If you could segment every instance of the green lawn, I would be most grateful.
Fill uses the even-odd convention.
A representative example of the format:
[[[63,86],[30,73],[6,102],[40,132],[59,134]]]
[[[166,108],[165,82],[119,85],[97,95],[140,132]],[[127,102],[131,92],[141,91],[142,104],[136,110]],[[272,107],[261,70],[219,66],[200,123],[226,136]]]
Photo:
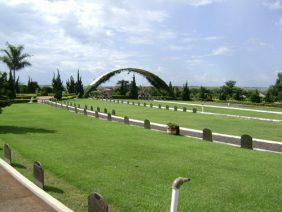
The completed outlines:
[[[173,122],[177,123],[181,126],[201,130],[205,128],[209,128],[216,132],[220,133],[236,135],[240,136],[244,134],[249,134],[255,138],[267,139],[272,140],[278,141],[282,141],[282,123],[277,123],[254,120],[250,120],[235,118],[201,114],[194,114],[190,112],[179,112],[156,109],[154,109],[142,106],[139,107],[125,104],[121,104],[102,101],[89,99],[80,99],[75,101],[81,104],[81,107],[84,107],[84,104],[91,105],[95,108],[99,105],[102,110],[105,107],[109,109],[110,112],[114,108],[119,116],[129,116],[129,118],[134,118],[142,120],[148,119],[152,122],[167,124],[169,122]]]
[[[218,108],[204,107],[204,112],[210,112],[214,113],[227,114],[244,116],[255,117],[273,119],[277,119],[282,120],[282,114],[277,114],[265,113],[253,111],[246,111],[230,109]],[[200,106],[186,105],[183,104],[202,104],[199,102],[194,102],[172,101],[180,104],[178,104],[174,103],[150,101],[142,101],[144,100],[140,101],[139,102],[145,102],[148,104],[152,103],[152,104],[157,106],[160,104],[163,106],[168,105],[171,107],[178,106],[176,107],[181,108],[185,107],[190,110],[194,109],[192,108],[197,108],[198,111],[202,111],[202,107]],[[267,107],[263,107],[259,108],[252,106],[254,107],[241,107],[237,105],[232,105],[229,107],[237,107],[245,109],[265,110],[270,111],[274,111],[272,110],[271,110]],[[218,105],[217,103],[211,104],[213,103],[207,103],[205,102],[206,105],[218,106],[222,106],[227,107],[227,105]],[[279,108],[274,108],[276,112],[282,112],[281,110],[279,111]],[[137,102],[139,101],[137,100],[133,101]]]
[[[80,115],[46,105],[34,104],[17,104],[5,109],[0,116],[0,146],[5,142],[10,143],[16,162],[30,168],[24,169],[17,168],[28,176],[32,162],[38,159],[43,165],[47,174],[47,182],[50,193],[77,211],[86,209],[86,196],[93,191],[97,191],[104,195],[114,211],[168,211],[170,203],[171,184],[175,177],[184,176],[191,178],[191,182],[181,189],[179,211],[270,211],[281,211],[282,171],[281,167],[282,159],[280,154],[252,151],[220,144],[211,143],[180,136],[170,136],[161,132],[146,130],[140,127],[130,126],[119,123],[106,121]]]

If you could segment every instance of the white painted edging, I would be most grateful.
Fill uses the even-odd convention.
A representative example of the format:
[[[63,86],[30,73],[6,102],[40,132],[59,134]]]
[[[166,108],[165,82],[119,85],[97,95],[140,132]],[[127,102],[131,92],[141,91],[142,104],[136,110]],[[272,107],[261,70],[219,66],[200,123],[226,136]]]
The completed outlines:
[[[61,212],[73,212],[72,210],[67,207],[62,203],[53,197],[43,190],[38,187],[33,183],[21,174],[15,169],[3,160],[0,157],[0,166],[2,167],[10,174],[20,183],[28,189],[39,198],[55,210]]]

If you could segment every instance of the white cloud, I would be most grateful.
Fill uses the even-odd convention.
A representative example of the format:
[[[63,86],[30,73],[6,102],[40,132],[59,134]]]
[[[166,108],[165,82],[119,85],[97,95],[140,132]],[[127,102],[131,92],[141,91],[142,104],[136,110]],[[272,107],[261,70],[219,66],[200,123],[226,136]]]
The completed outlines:
[[[230,48],[223,46],[225,47],[220,47],[216,49],[213,50],[211,54],[215,56],[224,55],[226,55],[231,51]]]
[[[205,6],[210,4],[223,2],[227,0],[157,0],[160,2],[164,3],[171,2],[176,3],[185,4],[195,7]]]
[[[274,10],[281,9],[282,9],[282,0],[264,0],[263,3],[263,5],[270,9]]]

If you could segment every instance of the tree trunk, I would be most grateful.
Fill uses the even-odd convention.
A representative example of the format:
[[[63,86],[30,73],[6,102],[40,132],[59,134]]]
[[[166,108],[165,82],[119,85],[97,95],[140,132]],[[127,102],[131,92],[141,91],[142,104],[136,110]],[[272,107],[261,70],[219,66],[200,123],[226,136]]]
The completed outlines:
[[[13,90],[14,94],[14,98],[16,98],[16,71],[17,70],[13,69],[13,76],[14,74],[13,79],[13,86],[14,92]]]

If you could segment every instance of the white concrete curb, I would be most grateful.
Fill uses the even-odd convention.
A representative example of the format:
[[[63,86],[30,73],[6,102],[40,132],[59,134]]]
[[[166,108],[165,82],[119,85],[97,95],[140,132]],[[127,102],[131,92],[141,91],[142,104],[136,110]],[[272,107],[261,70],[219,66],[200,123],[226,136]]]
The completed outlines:
[[[72,212],[72,210],[67,207],[62,203],[53,197],[43,190],[38,187],[33,183],[21,174],[15,169],[3,160],[0,157],[0,166],[2,167],[10,174],[20,183],[28,189],[39,198],[55,210],[61,212]]]

